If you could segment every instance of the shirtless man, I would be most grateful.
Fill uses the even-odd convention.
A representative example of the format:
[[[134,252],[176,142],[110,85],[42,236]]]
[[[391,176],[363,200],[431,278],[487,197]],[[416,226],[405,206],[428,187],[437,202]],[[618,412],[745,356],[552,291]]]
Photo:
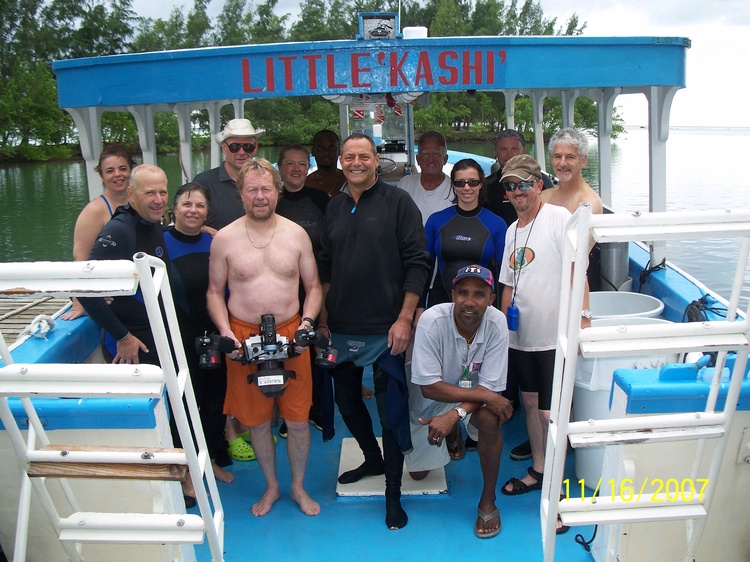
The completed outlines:
[[[552,188],[544,190],[541,195],[542,201],[567,208],[571,213],[575,213],[581,203],[586,202],[590,203],[594,214],[600,214],[604,211],[601,198],[589,185],[582,176],[582,170],[588,161],[588,140],[584,133],[578,130],[570,128],[564,128],[553,135],[548,145],[551,163],[554,173],[559,179],[558,185]],[[587,272],[590,291],[601,290],[602,280],[600,272],[600,248],[590,235],[589,240],[589,266]]]
[[[235,339],[238,343],[259,332],[259,323],[263,314],[274,314],[278,334],[292,339],[297,330],[312,327],[321,305],[322,293],[310,239],[304,229],[295,223],[274,213],[282,187],[280,177],[271,163],[263,158],[247,161],[238,174],[237,185],[246,214],[217,233],[211,246],[207,300],[209,313],[221,335]],[[302,354],[284,362],[284,369],[296,371],[296,379],[290,379],[283,395],[277,398],[266,397],[255,383],[248,384],[248,375],[257,371],[257,364],[243,366],[237,361],[228,361],[228,385],[224,411],[250,428],[251,440],[266,481],[266,492],[252,507],[253,516],[264,516],[281,495],[276,474],[275,451],[271,430],[274,402],[278,403],[280,416],[286,420],[288,428],[288,453],[292,476],[291,497],[306,515],[318,515],[321,507],[305,491],[303,482],[310,445],[308,418],[312,395],[309,349]],[[301,321],[298,291],[300,278],[306,293]],[[227,303],[224,297],[228,286],[230,293]]]
[[[602,202],[599,196],[582,177],[582,170],[588,161],[588,140],[582,132],[571,128],[566,128],[560,130],[552,136],[548,145],[551,164],[559,182],[556,186],[543,191],[541,195],[542,201],[567,208],[571,213],[575,213],[580,203],[587,202],[592,205],[592,212],[596,214],[602,213]]]

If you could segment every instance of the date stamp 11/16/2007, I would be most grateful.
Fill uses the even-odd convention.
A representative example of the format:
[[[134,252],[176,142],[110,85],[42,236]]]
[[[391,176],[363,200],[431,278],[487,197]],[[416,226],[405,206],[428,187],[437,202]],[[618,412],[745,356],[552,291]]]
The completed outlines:
[[[640,486],[636,486],[631,478],[625,478],[619,481],[615,479],[604,480],[600,476],[592,496],[586,496],[586,483],[583,478],[571,484],[570,478],[563,480],[562,501],[579,498],[583,501],[595,502],[601,488],[604,483],[608,484],[611,491],[610,496],[612,501],[633,502],[647,501],[653,503],[693,502],[696,498],[699,502],[703,501],[704,493],[709,481],[709,478],[685,478],[681,479],[673,478],[666,479],[656,478],[651,479],[645,478]]]

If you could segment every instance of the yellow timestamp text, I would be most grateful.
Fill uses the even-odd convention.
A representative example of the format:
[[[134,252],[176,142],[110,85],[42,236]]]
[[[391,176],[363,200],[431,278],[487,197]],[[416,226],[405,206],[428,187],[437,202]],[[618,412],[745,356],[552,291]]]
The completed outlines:
[[[605,481],[601,476],[597,482],[592,496],[586,497],[587,482],[583,479],[578,479],[577,485],[566,478],[563,482],[563,495],[562,500],[575,499],[579,497],[577,493],[580,486],[580,501],[590,500],[595,501],[603,484],[608,483],[612,501],[634,502],[639,503],[645,493],[646,497],[642,499],[652,503],[665,503],[690,502],[697,498],[699,502],[703,502],[704,493],[709,482],[709,478],[685,478],[681,479],[673,478],[666,479],[656,478],[651,479],[645,478],[640,486],[635,485],[631,478],[625,478],[619,481],[613,478]]]

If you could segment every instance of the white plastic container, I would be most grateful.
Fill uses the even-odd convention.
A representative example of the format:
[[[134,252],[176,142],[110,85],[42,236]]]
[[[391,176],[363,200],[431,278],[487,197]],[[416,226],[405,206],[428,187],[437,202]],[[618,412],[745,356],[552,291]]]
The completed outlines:
[[[677,354],[653,354],[655,355],[609,357],[588,359],[580,357],[577,363],[575,388],[571,413],[572,421],[584,421],[590,419],[608,419],[610,415],[609,405],[614,370],[622,368],[629,369],[644,369],[659,368],[665,364],[677,362],[679,358]],[[604,447],[578,448],[575,453],[576,477],[584,480],[587,487],[594,489],[602,473],[605,451]],[[633,316],[593,319],[591,327],[669,323],[666,319]]]
[[[599,291],[590,293],[589,301],[593,319],[608,318],[649,317],[654,318],[660,316],[664,307],[663,303],[657,298],[649,295],[631,292]]]

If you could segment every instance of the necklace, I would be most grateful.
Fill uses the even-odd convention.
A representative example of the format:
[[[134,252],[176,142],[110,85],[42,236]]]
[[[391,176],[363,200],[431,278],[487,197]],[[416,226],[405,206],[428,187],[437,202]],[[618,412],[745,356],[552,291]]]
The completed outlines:
[[[518,224],[516,224],[516,228],[514,232],[514,249],[513,251],[515,263],[515,270],[513,271],[514,283],[512,294],[511,306],[515,306],[515,298],[520,280],[521,271],[525,263],[525,253],[536,218],[544,203],[542,202],[537,209],[533,219],[530,223],[530,227],[527,236],[525,245],[521,248],[523,255],[519,257],[517,242],[517,238]]]
[[[475,338],[478,331],[478,328],[469,338],[465,338],[467,344],[467,348],[469,345],[470,347],[473,342]]]
[[[245,226],[246,234],[248,239],[251,243],[254,248],[259,249],[264,249],[270,244],[274,237],[277,224],[277,219],[275,221],[271,237],[266,244],[260,246],[255,244],[255,243],[250,236],[249,232],[247,216],[245,219]]]

